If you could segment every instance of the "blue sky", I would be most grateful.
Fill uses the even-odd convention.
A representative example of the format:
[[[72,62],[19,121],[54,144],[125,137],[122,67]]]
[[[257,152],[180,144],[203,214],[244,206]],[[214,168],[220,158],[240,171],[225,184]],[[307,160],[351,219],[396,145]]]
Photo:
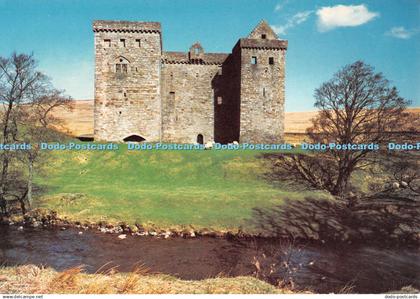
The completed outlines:
[[[207,52],[230,52],[239,37],[245,37],[261,19],[266,19],[281,38],[289,40],[286,69],[286,111],[298,111],[313,110],[313,90],[327,80],[341,67],[360,59],[384,73],[400,91],[401,95],[413,102],[413,106],[420,106],[420,2],[416,0],[335,1],[279,0],[121,0],[0,0],[0,56],[8,56],[12,51],[34,53],[42,70],[52,78],[55,87],[66,90],[68,94],[77,99],[93,99],[94,66],[92,21],[96,19],[154,21],[162,22],[163,29],[163,45],[165,50],[184,51],[195,41],[200,41]]]

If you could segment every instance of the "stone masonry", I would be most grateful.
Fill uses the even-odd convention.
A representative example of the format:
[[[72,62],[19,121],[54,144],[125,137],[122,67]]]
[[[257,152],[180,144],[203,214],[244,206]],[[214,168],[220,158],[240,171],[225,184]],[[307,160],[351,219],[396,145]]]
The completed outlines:
[[[288,41],[280,40],[265,21],[261,21],[247,38],[241,38],[236,44],[231,53],[206,53],[198,42],[191,46],[188,52],[166,52],[162,50],[162,35],[160,23],[151,22],[101,21],[96,21],[92,24],[95,35],[95,83],[94,138],[99,141],[136,141],[190,143],[204,143],[211,141],[226,143],[235,141],[253,143],[282,143],[284,130],[285,72],[285,54]]]

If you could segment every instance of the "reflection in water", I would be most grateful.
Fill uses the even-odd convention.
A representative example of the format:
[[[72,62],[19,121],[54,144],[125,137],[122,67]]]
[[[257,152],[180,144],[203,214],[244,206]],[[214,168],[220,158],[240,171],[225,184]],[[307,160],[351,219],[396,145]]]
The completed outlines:
[[[19,231],[14,227],[0,226],[0,263],[11,265],[28,263],[52,267],[59,271],[84,264],[86,272],[93,273],[99,269],[103,271],[115,266],[120,272],[129,271],[139,265],[149,268],[152,273],[163,273],[194,280],[214,277],[221,274],[230,276],[253,275],[256,269],[254,261],[261,258],[267,259],[270,265],[276,265],[274,272],[263,278],[272,283],[280,281],[291,281],[296,289],[311,289],[317,292],[337,292],[345,286],[356,292],[370,293],[397,290],[404,286],[410,285],[420,288],[420,258],[418,249],[385,249],[369,247],[326,248],[312,245],[300,246],[285,246],[277,241],[262,240],[252,241],[231,241],[224,239],[205,238],[187,239],[176,238],[172,239],[163,239],[144,237],[128,237],[122,241],[115,235],[108,235],[90,231],[79,234],[77,230],[44,230],[26,229]],[[265,267],[263,260],[260,266]]]

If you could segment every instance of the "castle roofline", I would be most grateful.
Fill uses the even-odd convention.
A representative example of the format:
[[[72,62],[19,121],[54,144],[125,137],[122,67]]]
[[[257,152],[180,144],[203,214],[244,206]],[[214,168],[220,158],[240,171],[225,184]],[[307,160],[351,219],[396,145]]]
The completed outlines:
[[[240,38],[234,48],[234,49],[238,47],[240,48],[244,48],[265,49],[277,49],[286,50],[288,46],[288,41],[286,40],[280,40],[276,39],[274,40],[264,39],[260,39]]]
[[[161,24],[158,22],[146,22],[124,21],[118,21],[98,20],[93,21],[93,31],[96,32],[152,32],[161,33]]]
[[[192,64],[215,65],[219,65],[223,63],[229,55],[228,53],[202,53],[199,59],[190,59],[189,52],[175,52],[170,51],[162,53],[162,62],[166,64]]]
[[[274,40],[278,39],[278,37],[266,20],[261,20],[258,24],[252,31],[248,36],[248,38],[253,39],[262,37],[260,36],[264,34],[266,39]]]

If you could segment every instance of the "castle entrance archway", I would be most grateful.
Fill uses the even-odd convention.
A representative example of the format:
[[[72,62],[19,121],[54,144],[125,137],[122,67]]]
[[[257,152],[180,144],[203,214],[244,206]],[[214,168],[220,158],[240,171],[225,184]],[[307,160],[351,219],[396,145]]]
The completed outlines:
[[[128,136],[123,139],[124,142],[142,142],[146,140],[146,139],[139,135],[133,134]]]
[[[200,144],[204,144],[204,138],[202,134],[198,134],[197,137],[197,143]]]

